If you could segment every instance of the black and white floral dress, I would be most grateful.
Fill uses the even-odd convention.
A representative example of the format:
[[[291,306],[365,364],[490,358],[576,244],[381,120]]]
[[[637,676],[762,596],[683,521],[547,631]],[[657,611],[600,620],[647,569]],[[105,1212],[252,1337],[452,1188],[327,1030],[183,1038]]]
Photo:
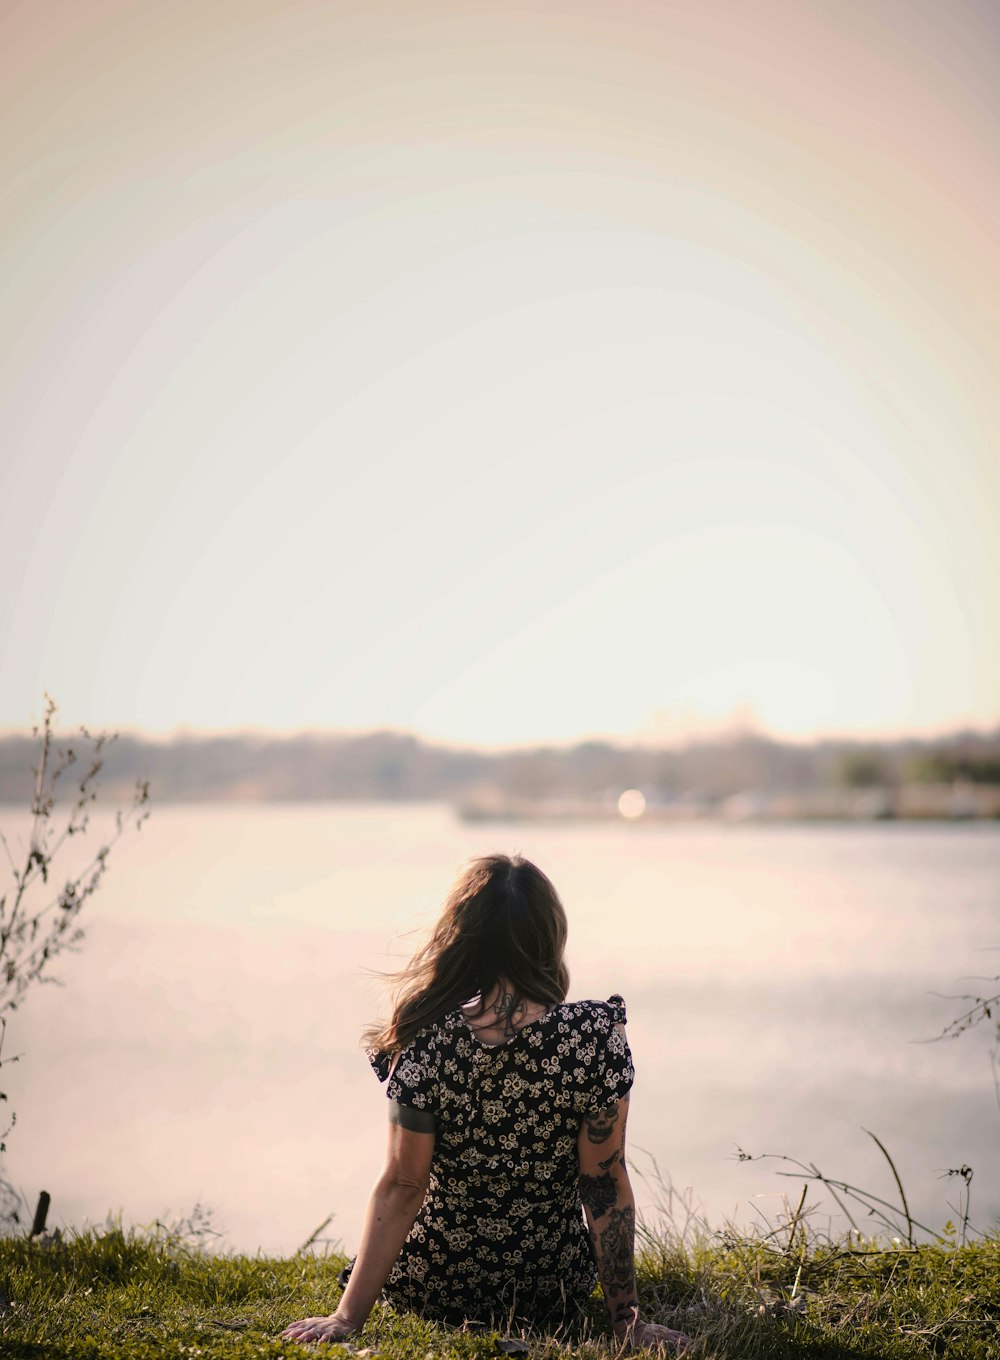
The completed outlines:
[[[621,1098],[633,1084],[633,1066],[624,1033],[625,1007],[621,996],[603,1002],[588,1000],[560,1004],[500,1045],[486,1045],[474,1037],[460,1009],[418,1034],[402,1052],[390,1079],[388,1054],[368,1054],[391,1102],[425,1113],[422,1123],[436,1133],[430,1181],[424,1202],[386,1284],[384,1294],[397,1307],[450,1323],[473,1319],[504,1324],[513,1319],[547,1324],[576,1315],[596,1284],[594,1259],[578,1191],[577,1139],[582,1118]]]

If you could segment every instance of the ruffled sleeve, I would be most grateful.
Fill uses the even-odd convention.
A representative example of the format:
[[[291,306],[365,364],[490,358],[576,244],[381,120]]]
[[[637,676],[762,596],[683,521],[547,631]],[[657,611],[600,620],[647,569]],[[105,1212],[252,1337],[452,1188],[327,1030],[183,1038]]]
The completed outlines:
[[[379,1081],[387,1082],[386,1095],[390,1105],[389,1117],[391,1121],[422,1132],[434,1129],[438,1099],[437,1060],[438,1056],[434,1030],[432,1030],[420,1033],[400,1051],[395,1067],[392,1071],[392,1053],[368,1050],[368,1057]]]
[[[600,1018],[598,1025],[601,1045],[586,1113],[593,1113],[618,1101],[631,1089],[634,1079],[634,1069],[628,1041],[622,1029],[617,1028],[626,1024],[626,1010],[623,998],[615,994],[597,1008]]]
[[[391,1054],[387,1051],[370,1048],[366,1050],[366,1055],[379,1081],[384,1082],[388,1079],[391,1065]]]

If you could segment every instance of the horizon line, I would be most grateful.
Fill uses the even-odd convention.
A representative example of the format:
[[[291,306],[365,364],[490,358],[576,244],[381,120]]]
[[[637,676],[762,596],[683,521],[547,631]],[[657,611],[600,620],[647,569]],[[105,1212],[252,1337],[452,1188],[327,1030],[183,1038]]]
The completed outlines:
[[[873,743],[938,742],[969,737],[1000,737],[1000,714],[992,725],[959,722],[926,727],[873,729],[821,729],[805,734],[787,734],[757,723],[724,719],[691,724],[690,732],[678,732],[658,738],[653,733],[591,732],[567,738],[542,738],[513,741],[491,742],[441,737],[391,723],[355,728],[321,725],[290,727],[248,724],[217,727],[177,724],[167,730],[128,725],[68,724],[64,733],[78,733],[84,725],[94,737],[102,733],[162,745],[220,738],[278,740],[324,737],[360,738],[381,735],[410,738],[425,745],[453,750],[494,753],[549,749],[568,750],[591,742],[626,748],[668,749],[685,745],[756,738],[791,746],[816,746],[833,742]],[[40,726],[39,721],[22,726],[0,726],[0,741],[31,735],[31,728]]]

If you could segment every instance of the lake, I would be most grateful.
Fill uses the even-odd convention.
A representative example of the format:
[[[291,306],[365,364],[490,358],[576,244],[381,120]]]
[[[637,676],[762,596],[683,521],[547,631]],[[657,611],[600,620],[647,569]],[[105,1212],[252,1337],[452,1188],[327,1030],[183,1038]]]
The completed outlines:
[[[1000,974],[1000,828],[997,824],[729,825],[524,824],[465,825],[442,805],[155,805],[148,823],[113,850],[105,883],[86,906],[84,946],[57,965],[65,986],[36,988],[10,1020],[3,1080],[19,1122],[8,1138],[8,1176],[33,1205],[42,1187],[53,1195],[50,1225],[99,1224],[118,1211],[127,1225],[186,1216],[197,1202],[211,1207],[225,1247],[289,1254],[332,1212],[328,1236],[353,1249],[384,1145],[384,1095],[359,1048],[359,1031],[383,1003],[377,976],[410,953],[464,858],[489,851],[521,852],[539,863],[559,889],[570,921],[571,997],[625,995],[637,1075],[629,1124],[638,1202],[648,1216],[691,1206],[715,1227],[776,1217],[785,1195],[797,1202],[803,1181],[780,1178],[781,1162],[738,1162],[736,1152],[787,1154],[891,1200],[890,1170],[864,1128],[876,1133],[895,1158],[915,1216],[937,1229],[955,1215],[959,1186],[947,1169],[972,1165],[972,1223],[983,1228],[1000,1216],[1000,1119],[985,1025],[954,1042],[926,1043],[964,1006],[939,995],[977,990],[971,976]],[[0,827],[15,843],[27,824],[20,809],[0,809]],[[844,1223],[812,1187],[818,1228]]]

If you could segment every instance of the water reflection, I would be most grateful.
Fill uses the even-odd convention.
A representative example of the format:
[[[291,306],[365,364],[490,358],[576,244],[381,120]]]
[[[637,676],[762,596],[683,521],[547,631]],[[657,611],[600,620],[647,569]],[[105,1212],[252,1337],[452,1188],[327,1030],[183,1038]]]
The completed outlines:
[[[9,1174],[32,1200],[42,1186],[53,1192],[52,1222],[102,1221],[108,1210],[140,1222],[210,1203],[232,1246],[293,1251],[332,1209],[334,1234],[352,1245],[382,1151],[382,1094],[357,1046],[357,1035],[379,1001],[373,974],[413,947],[405,933],[432,916],[460,860],[495,848],[538,859],[560,889],[570,915],[572,995],[626,995],[638,1072],[631,1138],[679,1188],[689,1186],[713,1224],[774,1209],[788,1186],[768,1163],[739,1164],[734,1150],[788,1153],[889,1196],[889,1171],[860,1126],[874,1129],[896,1157],[915,1215],[943,1224],[954,1189],[937,1174],[966,1161],[974,1167],[973,1221],[1000,1214],[1000,1175],[995,1154],[1000,1126],[983,1031],[952,1044],[916,1044],[939,1031],[956,1006],[938,997],[964,973],[989,973],[998,940],[995,889],[1000,877],[1000,835],[994,827],[468,827],[441,808],[310,806],[158,807],[142,835],[122,847],[93,906],[84,950],[60,966],[67,987],[40,989],[16,1018],[16,1047],[26,1057],[3,1073],[19,1123],[10,1140]],[[644,1205],[651,1212],[657,1187],[647,1182]]]

